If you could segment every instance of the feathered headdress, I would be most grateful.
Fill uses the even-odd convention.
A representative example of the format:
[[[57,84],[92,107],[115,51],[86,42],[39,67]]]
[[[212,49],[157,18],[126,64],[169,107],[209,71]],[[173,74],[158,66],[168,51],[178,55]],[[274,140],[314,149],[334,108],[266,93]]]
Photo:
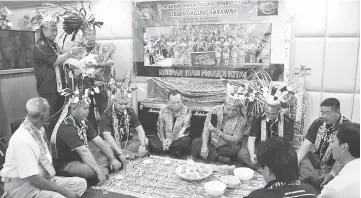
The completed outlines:
[[[90,105],[91,101],[89,96],[92,95],[94,95],[95,92],[99,93],[99,88],[95,87],[91,87],[84,90],[81,90],[77,89],[74,91],[68,88],[64,89],[60,94],[60,95],[68,97],[70,97],[69,101],[69,105],[74,105],[78,107],[80,106],[83,107],[87,107]]]
[[[109,83],[109,95],[110,99],[114,102],[129,102],[132,96],[132,92],[138,88],[133,88],[130,86],[131,82],[130,80],[131,72],[132,71],[128,70],[126,76],[126,78],[119,82],[114,81],[116,80],[111,79],[111,80]]]
[[[89,14],[91,11],[91,3],[89,4],[89,8],[88,13],[86,10],[84,6],[83,2],[81,2],[82,8],[78,10],[78,9],[74,8],[70,9],[63,7],[62,8],[66,10],[64,13],[64,20],[63,25],[64,31],[68,34],[77,33],[80,29],[84,32],[87,30],[93,30],[97,27],[101,28],[101,27],[104,23],[99,21],[95,21],[95,17],[94,14]]]
[[[59,94],[64,96],[69,97],[69,99],[65,106],[63,107],[62,112],[53,130],[50,140],[50,149],[54,157],[57,158],[57,153],[56,142],[57,134],[59,127],[64,120],[68,115],[69,117],[69,108],[70,106],[81,107],[89,107],[91,103],[89,96],[98,90],[95,86],[91,88],[83,89],[77,89],[74,91],[68,88],[65,89]],[[84,124],[84,121],[81,122]]]
[[[226,103],[230,102],[236,104],[240,103],[244,105],[252,116],[262,115],[265,107],[268,108],[272,108],[272,110],[281,110],[281,105],[286,105],[293,94],[292,87],[288,86],[278,86],[272,82],[270,77],[267,72],[263,71],[256,72],[253,70],[251,70],[252,74],[248,78],[247,80],[235,81],[229,81],[224,79],[220,79],[227,88]]]

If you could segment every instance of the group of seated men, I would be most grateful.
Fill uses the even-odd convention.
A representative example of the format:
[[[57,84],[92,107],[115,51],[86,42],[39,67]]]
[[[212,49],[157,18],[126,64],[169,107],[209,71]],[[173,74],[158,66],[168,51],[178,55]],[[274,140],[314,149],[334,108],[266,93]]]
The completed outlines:
[[[50,108],[48,102],[43,98],[31,98],[26,105],[27,117],[11,138],[6,154],[6,159],[0,174],[5,184],[5,197],[23,198],[28,197],[80,197],[88,185],[103,184],[106,180],[109,173],[115,172],[126,166],[127,158],[131,160],[151,153],[162,154],[167,153],[178,158],[188,154],[209,162],[216,161],[227,164],[239,162],[256,170],[261,170],[268,183],[265,189],[270,189],[285,185],[292,185],[299,173],[302,178],[312,177],[323,178],[323,185],[329,182],[338,174],[345,178],[349,172],[343,170],[344,165],[354,159],[359,158],[359,151],[355,152],[355,147],[359,148],[359,140],[356,146],[353,138],[359,134],[359,125],[355,124],[347,125],[349,121],[340,115],[340,102],[334,98],[328,98],[321,103],[321,111],[322,117],[314,121],[307,133],[304,141],[296,155],[290,149],[293,133],[294,123],[290,117],[281,113],[281,105],[265,105],[264,116],[253,119],[249,134],[247,134],[247,118],[241,111],[242,103],[233,98],[226,97],[224,104],[213,107],[207,115],[201,137],[192,140],[190,128],[191,110],[182,103],[182,94],[177,90],[168,92],[168,105],[160,111],[157,124],[158,136],[147,136],[134,110],[128,107],[129,99],[125,95],[113,97],[108,109],[101,115],[100,124],[100,135],[95,131],[87,121],[89,110],[89,103],[84,99],[70,105],[68,110],[53,131],[49,150],[47,139],[44,135],[43,125],[49,121]],[[355,130],[355,125],[358,130],[350,138],[348,130]],[[282,168],[282,163],[292,163],[283,166],[292,166],[293,169]],[[331,187],[326,191],[334,193],[339,190]],[[350,152],[346,159],[342,159],[346,152]],[[338,130],[343,124],[347,129]],[[283,158],[290,154],[290,160]],[[53,155],[49,153],[54,150]]]

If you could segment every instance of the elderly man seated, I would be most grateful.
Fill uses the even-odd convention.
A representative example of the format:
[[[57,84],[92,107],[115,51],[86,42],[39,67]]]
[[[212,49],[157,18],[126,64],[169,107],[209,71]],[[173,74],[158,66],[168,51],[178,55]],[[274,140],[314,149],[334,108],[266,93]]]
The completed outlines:
[[[97,181],[100,184],[104,183],[107,175],[109,171],[117,171],[121,168],[122,164],[117,160],[109,146],[105,142],[88,123],[86,119],[89,112],[90,99],[85,95],[77,95],[70,99],[67,106],[66,105],[53,132],[51,139],[51,144],[53,149],[53,156],[58,174],[66,176],[76,176],[84,178],[88,180],[89,184],[95,184]],[[88,141],[91,141],[101,152],[96,152],[92,153],[88,147]]]
[[[134,110],[128,107],[130,99],[128,92],[123,90],[118,90],[115,95],[112,96],[112,105],[101,115],[100,126],[100,130],[104,139],[110,146],[116,155],[117,155],[121,158],[128,157],[133,160],[137,156],[142,157],[148,153],[147,148],[148,144],[148,140],[145,136],[144,130]]]
[[[332,154],[331,147],[334,140],[335,135],[337,126],[342,123],[349,122],[346,118],[341,115],[340,110],[340,102],[335,98],[326,98],[321,104],[321,113],[322,117],[315,120],[311,125],[308,130],[304,140],[297,153],[299,162],[301,178],[305,178],[310,176],[314,177],[318,177],[322,174],[321,178],[324,180],[322,184],[323,185],[327,184],[334,176],[338,174],[342,167],[337,162],[336,164]]]
[[[3,197],[12,198],[80,198],[85,191],[87,186],[86,182],[84,179],[77,177],[71,177],[65,178],[55,176],[55,171],[52,164],[52,160],[44,135],[44,124],[49,121],[50,107],[46,99],[40,97],[30,99],[26,104],[26,117],[24,121],[11,137],[8,148],[6,152],[6,159],[0,174],[3,179],[5,193]]]
[[[191,117],[192,115],[191,110],[182,103],[182,96],[180,92],[176,90],[173,90],[168,93],[168,105],[160,111],[157,124],[158,133],[158,137],[150,136],[149,139],[149,146],[151,151],[157,153],[168,153],[174,156],[179,158],[188,151],[193,138],[190,137],[190,129],[189,131]]]
[[[209,112],[204,123],[204,127],[202,137],[197,138],[193,140],[192,151],[192,155],[195,159],[195,157],[200,156],[204,159],[210,161],[218,161],[227,164],[229,164],[236,159],[238,153],[241,147],[240,142],[246,129],[246,118],[241,112],[241,108],[242,102],[239,98],[233,97],[228,91],[227,93],[226,100],[224,104],[213,107]]]
[[[247,166],[253,169],[258,169],[255,151],[256,146],[259,142],[264,141],[268,138],[273,136],[277,136],[285,138],[285,140],[291,142],[293,136],[294,130],[294,121],[288,116],[282,113],[281,108],[281,101],[277,100],[273,100],[271,101],[266,101],[264,108],[264,115],[253,119],[247,144],[245,140],[238,155],[238,159]]]

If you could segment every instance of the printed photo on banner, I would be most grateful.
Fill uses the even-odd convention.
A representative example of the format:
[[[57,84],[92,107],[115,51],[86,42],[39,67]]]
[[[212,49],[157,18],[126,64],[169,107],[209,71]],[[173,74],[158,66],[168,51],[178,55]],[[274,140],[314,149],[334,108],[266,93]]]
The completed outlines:
[[[212,78],[220,75],[226,78],[245,78],[248,70],[256,67],[270,70],[277,65],[282,65],[282,63],[271,64],[271,48],[272,28],[272,21],[267,18],[278,16],[278,1],[229,0],[225,1],[220,0],[198,1],[139,1],[135,3],[133,30],[134,42],[134,59],[135,75],[140,76],[160,77],[165,76]]]
[[[144,42],[146,43],[144,47],[144,66],[161,66],[165,67],[174,66],[194,66],[217,67],[244,67],[248,65],[254,65],[258,63],[270,63],[271,46],[270,42],[271,34],[271,24],[260,23],[258,24],[215,24],[203,25],[181,26],[151,27],[147,27],[144,36]]]

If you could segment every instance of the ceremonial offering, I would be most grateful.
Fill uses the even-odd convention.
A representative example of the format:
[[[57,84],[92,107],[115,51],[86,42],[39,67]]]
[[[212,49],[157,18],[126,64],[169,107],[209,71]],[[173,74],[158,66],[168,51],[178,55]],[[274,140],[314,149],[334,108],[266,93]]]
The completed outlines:
[[[224,194],[226,188],[226,184],[222,183],[224,182],[216,181],[211,181],[204,184],[204,188],[207,194],[211,196],[216,197],[220,196]]]
[[[234,169],[234,175],[238,177],[241,181],[243,181],[247,182],[252,179],[254,175],[254,171],[252,169],[244,167],[242,167]]]
[[[229,175],[225,176],[221,176],[219,180],[227,185],[228,186],[226,187],[231,189],[237,187],[240,183],[240,179],[237,177],[232,175]]]
[[[195,164],[201,167],[205,166],[213,171],[211,175],[203,180],[199,181],[189,182],[189,180],[182,179],[181,177],[174,173],[178,167],[186,165],[188,161],[173,159],[167,157],[151,156],[148,158],[140,158],[130,161],[126,171],[124,169],[116,173],[110,175],[110,179],[104,184],[100,186],[93,186],[91,189],[102,191],[106,189],[110,192],[144,198],[182,198],[186,197],[193,198],[209,198],[210,194],[207,193],[204,187],[206,182],[219,180],[220,176],[225,176],[219,173],[227,172],[231,169],[226,165],[221,166],[212,164],[203,164],[199,163]],[[253,178],[249,182],[240,184],[236,188],[225,190],[221,198],[227,198],[242,197],[246,196],[251,192],[257,189],[264,187],[266,184],[262,176],[256,172]],[[149,164],[143,163],[147,159],[153,162]],[[172,162],[167,165],[162,162],[168,160]]]
[[[210,176],[212,173],[213,172],[211,168],[204,164],[194,164],[196,163],[191,164],[187,163],[188,164],[184,164],[177,167],[176,171],[175,171],[177,175],[183,179],[191,181],[197,181],[202,180]]]

